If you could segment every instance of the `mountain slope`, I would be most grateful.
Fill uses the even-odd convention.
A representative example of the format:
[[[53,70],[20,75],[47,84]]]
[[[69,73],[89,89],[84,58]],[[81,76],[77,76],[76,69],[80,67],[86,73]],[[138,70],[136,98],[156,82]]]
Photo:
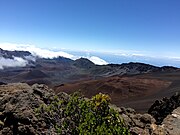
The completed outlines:
[[[37,82],[36,81],[35,79],[46,78],[46,76],[48,76],[48,80],[47,80],[52,86],[57,85],[62,83],[73,82],[81,80],[93,80],[101,78],[109,77],[117,75],[135,75],[144,73],[157,72],[164,72],[168,71],[169,72],[178,70],[176,69],[178,68],[170,67],[158,67],[142,63],[132,63],[115,64],[101,65],[96,65],[88,59],[82,58],[76,60],[72,60],[68,58],[60,57],[49,59],[34,57],[31,53],[24,51],[6,51],[1,49],[0,52],[0,57],[12,59],[11,61],[15,61],[16,64],[21,62],[23,61],[22,67],[17,66],[13,67],[12,66],[8,67],[4,67],[3,70],[0,70],[0,78],[3,82],[7,83],[16,82],[26,82],[32,79],[33,79],[33,82]],[[22,59],[15,60],[14,57],[18,57]],[[22,77],[23,74],[28,74],[27,77]],[[47,75],[42,75],[42,73],[44,73]],[[6,63],[5,59],[4,61],[6,65]],[[38,83],[40,81],[38,80],[37,80]],[[33,73],[29,73],[29,71],[31,72]]]

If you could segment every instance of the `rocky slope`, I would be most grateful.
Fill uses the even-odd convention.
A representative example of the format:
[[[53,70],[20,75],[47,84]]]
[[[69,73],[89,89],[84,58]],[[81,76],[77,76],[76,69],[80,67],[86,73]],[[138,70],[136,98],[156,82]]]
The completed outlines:
[[[171,82],[158,79],[148,78],[139,78],[135,76],[121,77],[123,76],[112,76],[114,77],[109,77],[101,79],[96,80],[84,81],[79,81],[75,83],[70,83],[57,86],[54,89],[56,93],[61,92],[65,92],[69,94],[70,94],[78,90],[82,92],[85,96],[90,98],[91,97],[101,92],[102,93],[109,94],[112,100],[112,103],[118,105],[116,106],[121,106],[131,102],[131,104],[125,106],[129,107],[133,106],[136,110],[141,111],[147,111],[147,110],[154,101],[147,103],[141,103],[141,106],[137,106],[140,104],[138,103],[136,104],[132,102],[134,102],[141,97],[152,95],[152,93],[157,93],[157,92],[165,89],[171,85]]]
[[[43,104],[47,104],[51,103],[54,99],[55,93],[45,85],[36,85],[30,86],[24,83],[14,83],[16,84],[1,85],[0,88],[0,134],[5,135],[42,135],[46,135],[51,134],[56,135],[55,129],[51,123],[51,119],[45,112],[42,117],[37,117],[35,109]],[[180,133],[178,127],[180,126],[179,119],[180,109],[178,108],[175,110],[164,119],[161,125],[157,125],[155,119],[149,114],[140,114],[136,113],[134,109],[128,108],[123,107],[119,108],[113,105],[110,106],[115,109],[116,109],[123,118],[132,135],[139,135],[137,134],[146,135],[164,135],[168,134],[173,135],[179,135],[175,133]],[[63,100],[67,100],[70,96],[65,93],[60,93],[56,95]]]

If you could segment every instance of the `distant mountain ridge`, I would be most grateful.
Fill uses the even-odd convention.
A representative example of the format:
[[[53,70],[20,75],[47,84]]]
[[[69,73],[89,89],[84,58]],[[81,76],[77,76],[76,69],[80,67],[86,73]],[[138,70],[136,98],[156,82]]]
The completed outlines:
[[[109,77],[119,75],[119,76],[126,75],[135,75],[144,73],[157,72],[175,71],[179,68],[164,66],[166,67],[157,67],[152,65],[141,63],[136,63],[132,62],[128,63],[118,64],[96,65],[88,59],[84,58],[80,58],[76,60],[72,60],[68,58],[61,57],[53,58],[54,59],[41,58],[33,56],[30,52],[26,51],[8,51],[0,49],[0,58],[4,58],[3,61],[4,63],[6,59],[12,59],[13,61],[14,57],[22,58],[19,60],[21,61],[14,60],[17,62],[22,62],[23,59],[26,63],[26,66],[18,67],[6,67],[2,70],[0,70],[0,76],[1,81],[5,83],[18,82],[32,82],[32,78],[34,83],[37,79],[37,84],[40,80],[49,84],[46,85],[53,85],[51,86],[57,85],[62,83],[73,82],[83,80],[92,80],[100,78]],[[34,60],[30,59],[32,58],[36,60]],[[35,76],[39,76],[37,78]]]
[[[25,58],[23,57],[28,56],[32,55],[30,52],[26,51],[10,51],[4,50],[0,48],[0,57],[8,58],[12,59],[14,57],[18,57]]]

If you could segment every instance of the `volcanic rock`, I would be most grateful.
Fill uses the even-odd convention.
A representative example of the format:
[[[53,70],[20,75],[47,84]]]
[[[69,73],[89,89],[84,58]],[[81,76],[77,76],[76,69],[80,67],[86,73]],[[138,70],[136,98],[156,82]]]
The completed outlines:
[[[178,93],[177,93],[170,98],[166,98],[166,97],[161,100],[156,100],[154,104],[152,105],[148,111],[148,113],[152,115],[156,120],[157,125],[158,124],[161,124],[166,116],[172,113],[174,109],[175,109],[180,106],[180,94]]]
[[[146,114],[141,114],[137,113],[134,109],[130,108],[126,108],[122,107],[119,109],[116,107],[114,106],[112,107],[119,111],[119,113],[122,117],[123,118],[125,123],[130,131],[130,134],[133,135],[169,135],[168,131],[166,131],[164,127],[161,125],[155,125],[156,121],[151,115],[144,113]]]
[[[50,126],[45,123],[39,120],[36,116],[35,112],[35,108],[39,107],[42,103],[46,103],[51,102],[51,97],[55,96],[54,95],[51,89],[48,89],[47,86],[43,85],[33,85],[31,88],[30,86],[26,84],[18,83],[19,84],[14,84],[4,85],[0,86],[0,134],[5,135],[5,134],[14,135],[34,135],[39,134],[39,135],[51,133],[49,134],[55,134],[54,129],[51,129]]]
[[[45,106],[49,104],[53,101],[55,97],[55,93],[45,85],[33,84],[35,85],[30,86],[24,83],[14,83],[16,84],[1,85],[0,88],[0,134],[5,135],[46,135],[53,134],[51,135],[56,135],[57,133],[53,124],[53,120],[56,119],[51,117],[46,113],[41,114],[40,116],[36,114],[36,109],[43,104]],[[180,127],[180,109],[179,107],[176,109],[164,119],[162,119],[163,121],[161,125],[157,125],[155,119],[149,114],[141,114],[137,113],[134,109],[130,108],[120,107],[122,108],[116,107],[114,104],[109,106],[117,111],[118,111],[124,122],[127,127],[132,135],[178,135]],[[56,95],[65,102],[69,100],[69,95],[65,93],[61,92]],[[171,102],[179,102],[179,98],[178,94],[177,94],[170,98]],[[169,107],[168,105],[164,107]],[[163,117],[164,118],[164,114]]]

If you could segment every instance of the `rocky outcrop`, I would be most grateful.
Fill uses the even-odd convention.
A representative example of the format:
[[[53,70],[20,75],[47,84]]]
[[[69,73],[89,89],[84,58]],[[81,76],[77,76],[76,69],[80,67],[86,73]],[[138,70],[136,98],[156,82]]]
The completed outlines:
[[[156,119],[156,123],[159,124],[160,124],[164,127],[165,131],[171,135],[179,135],[180,133],[180,94],[178,93],[177,93],[172,96],[173,97],[168,98],[164,98],[161,100],[157,100],[150,108],[148,112],[150,114]]]
[[[156,120],[157,125],[158,124],[161,124],[163,122],[164,118],[168,117],[166,116],[172,113],[174,109],[175,109],[180,106],[180,94],[178,93],[177,93],[170,98],[166,98],[166,97],[161,100],[156,100],[154,104],[152,105],[148,111],[148,113],[152,115]]]
[[[137,113],[134,109],[130,108],[125,108],[123,107],[119,108],[113,105],[112,107],[116,110],[117,110],[124,120],[125,123],[129,130],[131,135],[169,135],[168,131],[161,125],[154,124],[156,123],[156,121],[150,114],[144,113],[146,114],[141,114]]]
[[[53,122],[54,118],[52,118],[45,112],[41,115],[36,115],[36,109],[42,105],[42,104],[47,105],[51,103],[54,100],[55,96],[54,92],[45,85],[40,85],[36,84],[32,86],[30,86],[24,83],[15,83],[17,84],[0,85],[0,135],[49,135],[49,134],[53,135],[57,135]],[[167,116],[163,115],[162,120],[162,125],[157,125],[157,120],[149,114],[141,114],[137,113],[134,109],[121,107],[121,108],[111,105],[110,107],[118,111],[124,122],[127,127],[132,135],[178,135],[180,132],[180,106]],[[179,103],[179,98],[178,93],[169,99],[169,105],[163,107],[167,107],[171,106],[172,101],[173,102]],[[60,93],[55,95],[64,101],[69,101],[69,95],[65,93]],[[159,111],[162,112],[162,107],[160,107]],[[178,104],[175,105],[178,106]]]
[[[0,86],[0,134],[3,135],[34,135],[38,134],[40,135],[51,134],[55,134],[54,130],[49,123],[40,119],[36,117],[35,108],[39,107],[42,103],[48,104],[49,101],[50,103],[53,98],[52,98],[54,95],[52,91],[53,90],[48,89],[48,87],[44,85],[33,85],[31,88],[29,85],[20,83],[18,84],[14,84],[4,85]]]
[[[120,113],[129,129],[131,134],[134,135],[180,135],[180,95],[179,93],[175,93],[172,97],[168,98],[164,98],[161,100],[157,100],[150,108],[148,112],[150,114],[139,114],[135,112],[136,111],[130,108],[124,108],[112,107],[115,108]]]
[[[180,133],[180,107],[179,107],[173,111],[172,114],[168,115],[163,121],[162,124],[164,128],[167,132],[169,132],[170,135],[179,135]]]

